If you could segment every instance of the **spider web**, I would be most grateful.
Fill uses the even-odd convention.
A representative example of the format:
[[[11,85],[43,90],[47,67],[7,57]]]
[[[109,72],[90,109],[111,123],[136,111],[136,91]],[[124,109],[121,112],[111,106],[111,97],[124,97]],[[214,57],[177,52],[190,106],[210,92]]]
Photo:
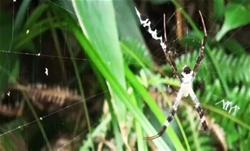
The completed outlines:
[[[85,57],[78,57],[72,58],[64,51],[62,55],[60,56],[53,54],[51,54],[43,49],[42,46],[46,41],[43,37],[39,36],[39,40],[40,46],[38,46],[38,52],[32,52],[28,51],[24,52],[10,51],[13,46],[12,45],[15,35],[14,34],[14,28],[16,19],[15,13],[17,0],[13,0],[12,4],[8,4],[12,6],[12,17],[13,21],[11,34],[12,36],[12,40],[10,44],[9,49],[4,49],[0,50],[0,54],[5,54],[5,56],[9,57],[18,55],[21,58],[28,59],[30,60],[29,64],[33,64],[38,60],[45,60],[50,61],[36,69],[39,72],[35,73],[29,73],[34,71],[34,67],[30,66],[25,69],[24,75],[29,76],[26,82],[33,82],[37,81],[37,83],[44,81],[51,76],[55,76],[57,71],[53,71],[55,68],[52,67],[54,61],[58,61],[58,59],[62,59],[65,62],[69,62],[73,60],[80,62],[89,62],[90,60]],[[54,122],[55,128],[50,128],[53,130],[57,129],[60,125],[56,122],[58,113],[70,111],[72,113],[69,109],[74,109],[75,106],[82,106],[82,102],[95,101],[91,103],[93,104],[97,103],[95,98],[97,98],[103,95],[109,91],[105,91],[94,94],[87,98],[82,99],[82,101],[78,101],[69,105],[63,107],[50,112],[40,114],[37,118],[31,118],[30,120],[26,119],[28,121],[23,121],[26,124],[21,124],[22,120],[18,122],[21,118],[17,117],[16,119],[13,119],[17,121],[13,123],[11,116],[9,119],[10,123],[12,122],[12,124],[6,124],[3,129],[0,135],[0,139],[2,138],[1,144],[5,143],[3,137],[10,137],[10,135],[19,133],[18,131],[20,130],[25,133],[27,138],[23,138],[27,141],[28,135],[33,133],[28,131],[34,127],[39,127],[37,122],[40,121],[43,125],[43,122],[49,120]],[[78,132],[72,137],[73,131],[72,134],[68,134],[71,137],[65,136],[60,136],[59,132],[54,135],[53,139],[58,139],[59,141],[63,141],[62,144],[58,144],[61,146],[57,146],[57,150],[64,150],[68,149],[68,146],[77,139],[88,133],[87,127],[80,132]],[[10,91],[5,92],[7,97],[11,97],[16,94]],[[60,83],[52,83],[52,87],[54,85],[62,87],[65,83],[63,81]],[[72,65],[66,69],[72,77]],[[26,150],[22,143],[24,143],[23,140],[19,140],[21,145],[20,149]],[[95,122],[90,125],[94,127],[100,122]],[[67,122],[65,118],[65,121],[61,121],[61,126]],[[36,79],[40,76],[44,78],[42,80]],[[64,75],[58,75],[59,80]],[[27,29],[26,34],[28,34],[31,32]],[[42,140],[42,133],[40,137]],[[27,10],[27,16],[29,11]],[[67,134],[68,130],[65,130]],[[11,70],[9,70],[10,75]],[[16,141],[12,143],[17,143]],[[36,76],[37,73],[39,76]],[[7,119],[8,122],[8,116]]]
[[[4,132],[0,134],[0,138],[3,137],[7,137],[13,133],[14,132],[20,130],[25,130],[26,135],[29,135],[29,127],[37,124],[37,121],[43,122],[47,119],[51,120],[55,120],[56,116],[53,116],[59,113],[67,111],[68,109],[73,108],[76,106],[80,106],[83,101],[89,102],[88,101],[94,98],[98,98],[99,96],[103,95],[109,91],[104,91],[99,93],[98,93],[91,96],[81,101],[79,101],[61,108],[49,113],[47,113],[35,119],[29,120],[29,122],[15,126],[15,128],[9,128]],[[58,59],[63,59],[61,60],[68,61],[75,60],[78,62],[88,62],[92,61],[84,57],[74,58],[69,57],[71,56],[67,56],[66,52],[61,56],[54,55],[43,51],[45,50],[41,47],[43,43],[48,42],[40,36],[39,41],[41,45],[37,47],[40,48],[37,52],[20,52],[10,51],[10,50],[12,46],[9,47],[9,51],[8,49],[2,50],[0,50],[0,53],[6,54],[7,56],[16,55],[30,57],[34,59],[32,60],[41,60],[45,59],[47,60],[49,59],[52,63]],[[62,145],[62,146],[58,148],[58,150],[62,150],[75,141],[79,141],[77,139],[84,135],[88,133],[88,129],[86,129],[79,132],[72,138],[68,138],[67,142]],[[45,78],[43,79],[46,79],[46,77],[50,77],[53,74],[57,74],[53,72],[53,67],[50,67],[49,62],[48,65],[44,65],[37,69],[38,70],[39,70],[38,74],[42,74]],[[209,76],[214,73],[208,70],[207,66],[212,63],[204,61],[202,65],[204,69],[205,74],[201,74],[205,76],[200,77],[202,78],[200,79],[204,80]],[[33,81],[36,81],[37,76],[35,76],[35,73],[28,73],[28,75],[32,77]],[[15,20],[15,16],[14,13],[16,0],[13,0],[13,14],[12,19]],[[160,47],[160,45],[156,50],[155,52],[156,54],[161,52],[162,51]],[[100,123],[95,121],[90,126],[94,127]],[[175,56],[179,56],[182,54],[175,50],[174,54]],[[69,65],[69,67],[64,70],[69,70],[71,71],[73,67]],[[178,38],[174,38],[171,42],[178,41]],[[6,92],[9,97],[13,94],[9,92],[8,92]],[[183,66],[183,64],[178,64],[179,69],[179,72],[181,68],[179,66]],[[162,60],[162,58],[158,57],[154,59]],[[218,103],[225,98],[221,98],[221,99],[217,101]],[[12,34],[14,33],[14,28],[12,28]],[[170,30],[170,33],[174,32],[174,30]],[[62,125],[67,121],[62,121]],[[96,100],[93,102],[93,104],[97,103]],[[59,125],[56,125],[55,128],[59,127]],[[70,11],[65,8],[62,8],[68,11]],[[28,29],[27,31],[27,35],[29,33]],[[14,27],[14,21],[12,26]],[[195,64],[192,64],[192,68],[193,66]],[[197,77],[198,75],[199,77],[199,71],[198,73]],[[56,7],[60,7],[62,6],[58,6]],[[58,4],[53,4],[56,5]],[[28,9],[27,12],[29,11]],[[13,36],[12,39],[13,41]],[[71,79],[66,79],[69,80]],[[57,135],[59,134],[54,134]]]

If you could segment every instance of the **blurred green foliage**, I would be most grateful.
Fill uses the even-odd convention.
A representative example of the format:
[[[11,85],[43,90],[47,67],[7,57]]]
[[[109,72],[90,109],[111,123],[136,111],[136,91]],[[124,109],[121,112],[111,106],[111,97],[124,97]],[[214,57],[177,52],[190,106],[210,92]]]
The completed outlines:
[[[28,9],[29,3],[23,1],[18,13],[19,21],[13,28],[13,16],[7,16],[4,12],[0,12],[0,20],[6,24],[1,24],[0,33],[0,64],[1,68],[0,79],[0,91],[4,90],[8,83],[15,83],[18,77],[20,60],[17,54],[24,49],[37,53],[34,39],[42,33],[56,29],[65,35],[65,28],[76,38],[82,49],[82,53],[86,53],[90,61],[88,65],[94,70],[101,88],[109,93],[105,95],[108,106],[108,113],[103,113],[97,125],[93,127],[89,124],[88,109],[83,102],[84,111],[88,124],[88,133],[84,130],[84,135],[88,134],[81,144],[80,150],[86,150],[90,148],[96,151],[98,142],[94,138],[111,139],[117,150],[151,150],[147,141],[143,140],[143,136],[156,134],[160,124],[164,122],[165,116],[147,90],[147,86],[156,86],[161,92],[167,102],[171,108],[170,96],[161,90],[163,84],[178,88],[178,81],[169,77],[163,77],[159,74],[154,73],[156,65],[147,49],[139,30],[138,19],[134,11],[135,4],[130,1],[88,1],[84,0],[72,1],[59,0],[55,1],[44,1],[34,9],[28,18],[24,19],[23,15]],[[209,122],[214,121],[211,125],[211,133],[207,135],[202,134],[198,129],[198,120],[192,104],[184,103],[176,117],[177,124],[170,126],[164,136],[153,141],[155,147],[161,150],[217,150],[221,146],[230,150],[245,150],[249,149],[250,131],[249,109],[250,89],[250,58],[242,45],[232,38],[227,36],[229,31],[250,24],[250,4],[232,0],[225,4],[223,0],[213,1],[214,7],[210,12],[213,19],[217,19],[218,23],[211,20],[215,24],[223,23],[215,36],[209,36],[206,48],[205,57],[195,82],[204,84],[204,89],[195,88],[197,94]],[[200,43],[203,33],[176,0],[170,1],[178,8],[193,29],[180,40],[181,45],[193,48],[193,52],[188,52],[175,59],[176,64],[179,71],[186,64],[193,66],[198,55]],[[17,146],[8,135],[13,134],[24,139],[25,136],[17,126],[25,127],[25,121],[19,119],[0,127],[2,133],[0,136],[1,150],[15,150]],[[214,105],[223,100],[229,100],[234,105],[241,107],[234,115],[227,110],[223,110],[222,105]],[[74,59],[72,60],[79,90],[83,97],[84,89],[80,78],[82,74],[81,67],[76,67]],[[44,128],[40,127],[47,147],[51,150],[48,137],[44,132]],[[171,73],[171,67],[167,64],[159,67],[167,73]],[[76,58],[72,52],[70,44],[66,43],[71,58]],[[147,114],[157,118],[149,122]],[[46,18],[41,17],[48,13],[53,14]],[[13,51],[16,55],[8,56]],[[220,137],[225,138],[225,145],[224,143]],[[158,1],[159,4],[166,1]],[[37,120],[37,114],[33,113]],[[28,29],[30,34],[26,34]],[[10,33],[15,31],[14,35]],[[218,145],[217,149],[214,145]]]

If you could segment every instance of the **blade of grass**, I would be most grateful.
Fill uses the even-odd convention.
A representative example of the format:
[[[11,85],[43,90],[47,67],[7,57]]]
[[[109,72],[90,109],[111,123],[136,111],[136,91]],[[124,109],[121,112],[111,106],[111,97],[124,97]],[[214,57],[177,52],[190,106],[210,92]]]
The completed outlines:
[[[21,28],[21,26],[22,28],[26,17],[27,10],[29,6],[31,0],[24,0],[26,1],[22,1],[22,3],[18,10],[17,16],[15,18],[14,30],[13,34],[17,34],[17,32],[19,32]]]
[[[151,97],[146,90],[139,82],[137,79],[130,70],[126,66],[125,70],[126,76],[127,78],[130,82],[133,87],[139,92],[141,96],[143,96],[144,101],[147,103],[152,112],[156,115],[157,115],[157,119],[161,122],[163,122],[165,121],[165,117],[162,112],[159,108],[156,103]],[[170,126],[167,131],[168,131],[169,137],[170,137],[172,142],[175,147],[176,150],[185,150],[180,140],[174,131]],[[155,130],[148,133],[147,131],[147,133],[152,135],[156,134],[156,132]],[[157,139],[161,139],[163,138],[159,138]]]
[[[157,133],[148,121],[144,114],[142,114],[140,110],[131,104],[130,99],[126,91],[120,84],[116,79],[113,74],[108,67],[108,64],[104,62],[101,55],[97,53],[97,51],[93,48],[91,44],[86,38],[80,30],[73,24],[72,23],[70,28],[78,40],[82,47],[84,47],[90,58],[93,62],[95,65],[107,80],[113,88],[115,92],[121,99],[125,105],[129,110],[133,116],[137,119],[140,124],[147,133]],[[154,142],[159,149],[161,149],[170,150],[168,146],[160,139],[159,139],[154,141]]]
[[[123,66],[123,59],[122,54],[120,50],[116,25],[114,12],[113,5],[111,1],[72,1],[73,8],[76,13],[81,29],[88,39],[88,40],[92,41],[92,45],[95,49],[99,55],[101,55],[104,64],[107,64],[109,69],[113,74],[115,79],[120,82],[120,83],[125,89],[125,80]],[[114,108],[116,112],[117,119],[119,120],[119,125],[122,129],[126,124],[126,109],[124,105],[120,99],[114,91],[112,85],[109,87],[112,98],[112,103]],[[122,145],[119,145],[121,141],[117,139],[116,144],[120,146],[118,146],[118,150],[122,149]],[[119,137],[118,133],[116,133],[116,138],[120,138]],[[102,28],[97,27],[102,24]],[[96,67],[99,68],[104,68],[102,67]],[[126,140],[123,141],[126,142]]]

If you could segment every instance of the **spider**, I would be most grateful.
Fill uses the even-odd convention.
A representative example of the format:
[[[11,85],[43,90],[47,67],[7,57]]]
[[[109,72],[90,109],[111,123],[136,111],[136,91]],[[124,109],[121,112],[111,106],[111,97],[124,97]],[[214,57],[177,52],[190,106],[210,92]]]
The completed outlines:
[[[137,15],[138,16],[143,27],[147,28],[147,30],[155,40],[159,40],[162,48],[166,57],[166,58],[172,69],[174,76],[178,78],[180,82],[180,88],[178,92],[173,106],[168,116],[159,132],[155,135],[150,137],[145,137],[146,140],[152,140],[159,137],[163,135],[173,118],[176,112],[182,98],[183,97],[187,97],[189,94],[194,104],[196,109],[200,117],[200,118],[204,132],[208,129],[203,110],[200,105],[200,103],[193,90],[192,85],[194,79],[199,69],[204,56],[204,52],[207,38],[207,34],[205,25],[202,14],[199,10],[199,15],[200,15],[203,27],[204,36],[202,41],[201,44],[200,52],[193,70],[188,66],[186,64],[183,68],[181,74],[179,74],[176,65],[172,56],[170,50],[167,50],[168,47],[167,42],[167,38],[165,29],[165,13],[164,16],[164,40],[162,36],[157,36],[157,30],[152,30],[150,26],[151,22],[147,19],[143,20],[141,19],[141,15],[137,9],[135,7]]]

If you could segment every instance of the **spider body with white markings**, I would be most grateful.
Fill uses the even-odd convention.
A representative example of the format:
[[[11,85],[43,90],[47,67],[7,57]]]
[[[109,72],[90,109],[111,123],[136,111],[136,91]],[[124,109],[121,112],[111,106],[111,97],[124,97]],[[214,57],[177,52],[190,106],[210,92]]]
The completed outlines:
[[[190,89],[192,89],[192,82],[194,77],[192,76],[193,72],[190,68],[191,67],[186,66],[185,65],[181,74],[181,78],[182,76],[181,80],[182,81],[181,84],[180,88],[181,86],[181,91],[183,92],[183,96],[186,97],[188,96]]]
[[[207,126],[204,114],[199,102],[194,92],[192,87],[193,81],[199,69],[204,56],[205,45],[206,45],[207,34],[204,21],[201,12],[199,11],[203,27],[204,33],[204,37],[201,43],[201,45],[200,52],[193,70],[188,66],[186,65],[184,66],[182,71],[180,75],[179,74],[176,65],[169,49],[167,52],[168,45],[167,44],[167,40],[165,28],[165,14],[164,17],[164,40],[162,36],[158,37],[157,34],[157,30],[152,30],[150,26],[151,24],[152,23],[148,20],[150,19],[143,20],[141,19],[141,15],[137,9],[135,8],[141,24],[145,27],[147,27],[147,30],[155,40],[159,40],[167,60],[171,67],[174,75],[175,75],[175,77],[179,79],[180,83],[180,89],[177,95],[176,99],[172,108],[170,111],[169,115],[163,125],[160,131],[156,135],[149,137],[145,137],[145,139],[150,140],[160,137],[165,131],[172,120],[176,112],[182,98],[183,97],[187,97],[189,94],[194,104],[196,109],[200,117],[200,118],[202,125],[204,131],[206,131],[208,127]]]

